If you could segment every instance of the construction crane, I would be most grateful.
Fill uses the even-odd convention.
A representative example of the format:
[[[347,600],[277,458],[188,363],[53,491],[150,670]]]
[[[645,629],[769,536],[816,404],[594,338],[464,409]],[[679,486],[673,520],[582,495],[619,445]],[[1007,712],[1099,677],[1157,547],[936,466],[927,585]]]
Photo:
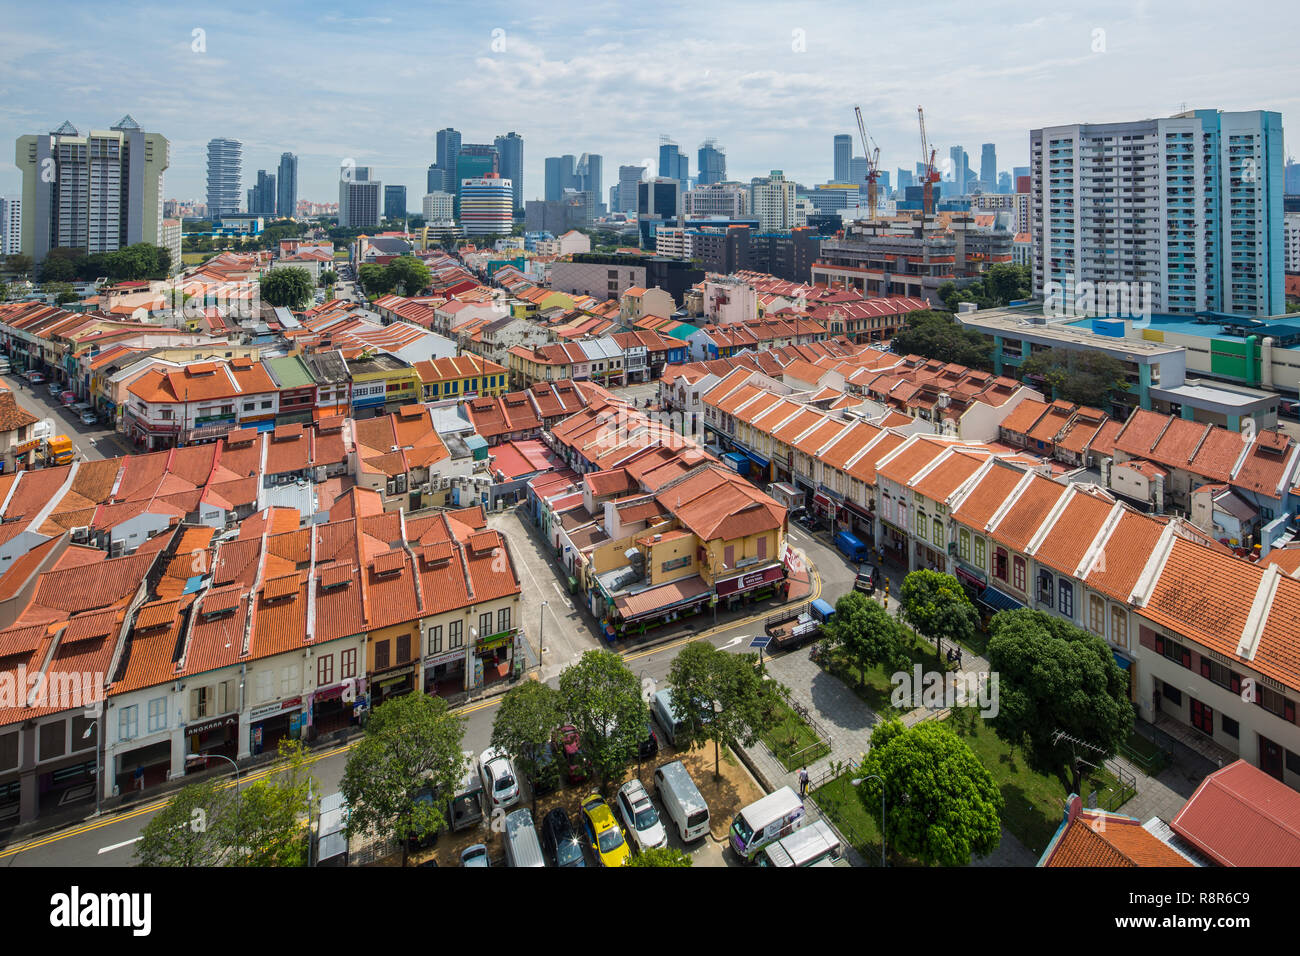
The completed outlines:
[[[867,164],[867,175],[869,218],[873,220],[876,218],[877,202],[877,184],[879,176],[879,156],[880,150],[868,136],[860,108],[855,105],[854,110]]]
[[[925,167],[922,174],[923,198],[923,218],[932,216],[934,212],[933,184],[939,181],[939,175],[935,167],[935,150],[929,146],[926,135],[923,108],[918,105],[918,116],[920,131],[922,154],[922,162]]]

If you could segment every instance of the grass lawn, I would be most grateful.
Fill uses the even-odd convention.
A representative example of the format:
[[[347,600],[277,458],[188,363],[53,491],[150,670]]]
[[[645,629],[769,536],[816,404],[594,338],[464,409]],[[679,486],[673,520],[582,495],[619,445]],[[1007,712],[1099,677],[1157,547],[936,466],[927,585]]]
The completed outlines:
[[[856,788],[850,784],[856,773],[850,770],[812,791],[811,795],[820,809],[831,819],[840,832],[871,865],[877,865],[880,858],[881,837],[879,828],[864,806]]]
[[[188,252],[182,254],[182,260],[184,265],[193,265],[200,264],[208,259],[213,257],[217,253],[206,253]]]
[[[892,672],[881,665],[876,665],[868,669],[859,684],[860,669],[835,654],[831,670],[870,707],[883,718],[898,717],[912,709],[910,705],[901,709],[895,708],[890,702],[893,691]],[[936,657],[934,647],[919,636],[908,653],[913,663],[919,663],[927,671],[935,669]]]
[[[761,738],[789,772],[820,759],[829,752],[829,746],[792,710],[784,702],[778,701],[776,705],[777,717],[774,723],[761,734]]]
[[[972,718],[949,720],[948,725],[965,741],[991,774],[1004,798],[1003,823],[1033,854],[1040,855],[1061,823],[1066,796],[1065,787],[1058,778],[1037,773],[1028,768],[1024,754],[1001,741],[983,719],[971,712]],[[1082,786],[1084,805],[1089,806],[1089,795],[1097,790],[1099,806],[1106,806],[1111,792],[1117,788],[1115,777],[1103,770],[1084,778]]]

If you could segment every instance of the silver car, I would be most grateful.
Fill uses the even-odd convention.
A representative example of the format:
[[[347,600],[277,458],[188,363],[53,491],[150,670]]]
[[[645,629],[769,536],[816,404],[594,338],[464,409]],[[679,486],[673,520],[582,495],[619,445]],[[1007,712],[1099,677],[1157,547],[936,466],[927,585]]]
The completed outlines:
[[[517,774],[510,758],[505,752],[497,748],[489,748],[480,755],[480,772],[485,792],[491,807],[507,808],[516,805],[520,799],[520,791]]]

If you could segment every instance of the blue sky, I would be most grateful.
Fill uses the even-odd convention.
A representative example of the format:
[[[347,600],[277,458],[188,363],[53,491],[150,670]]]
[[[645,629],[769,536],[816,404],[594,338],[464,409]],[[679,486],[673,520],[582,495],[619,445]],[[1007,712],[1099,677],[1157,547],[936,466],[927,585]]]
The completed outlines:
[[[942,160],[953,143],[964,146],[978,172],[980,144],[996,143],[1000,170],[1026,163],[1029,128],[1060,123],[1125,120],[1173,114],[1182,107],[1281,110],[1285,126],[1300,99],[1290,4],[1256,1],[1241,9],[1217,3],[1136,0],[1050,6],[987,0],[981,3],[697,3],[657,2],[561,4],[484,2],[332,4],[328,1],[214,5],[53,3],[9,5],[0,35],[0,132],[8,145],[24,134],[51,130],[67,118],[80,130],[108,127],[126,113],[173,143],[164,189],[168,198],[204,198],[206,140],[223,135],[244,142],[244,187],[287,150],[300,155],[300,199],[337,201],[337,169],[345,159],[376,167],[378,179],[408,186],[408,201],[418,206],[438,129],[452,125],[471,143],[513,130],[525,139],[525,199],[541,195],[545,156],[588,151],[603,155],[605,189],[617,178],[617,166],[655,158],[660,134],[670,134],[689,155],[693,174],[699,142],[712,136],[727,150],[729,178],[746,180],[776,168],[809,185],[830,178],[833,134],[855,131],[852,107],[860,104],[885,169],[912,168],[921,155],[915,107],[926,109],[927,131]],[[21,181],[6,144],[0,194],[17,193]]]

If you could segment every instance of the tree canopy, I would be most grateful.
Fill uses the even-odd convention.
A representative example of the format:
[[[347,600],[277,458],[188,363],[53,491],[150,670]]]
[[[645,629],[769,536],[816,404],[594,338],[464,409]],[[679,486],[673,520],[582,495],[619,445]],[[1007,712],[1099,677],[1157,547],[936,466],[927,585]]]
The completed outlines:
[[[1017,265],[1006,263],[998,263],[990,266],[982,276],[960,291],[953,282],[943,283],[937,290],[938,295],[950,311],[956,312],[958,304],[964,302],[975,303],[979,309],[1007,306],[1010,302],[1029,298],[1032,292],[1032,269],[1027,265]]]
[[[693,865],[691,857],[681,850],[673,847],[662,847],[642,851],[633,857],[626,865],[634,867],[689,867]]]
[[[683,648],[673,661],[668,678],[673,710],[685,726],[677,737],[678,745],[686,741],[691,748],[713,741],[715,754],[714,779],[720,778],[720,747],[734,740],[751,747],[772,719],[774,699],[769,686],[758,673],[754,654],[733,654],[715,647],[707,641],[696,641]]]
[[[187,867],[216,866],[226,863],[229,849],[226,829],[221,823],[237,795],[220,780],[212,779],[182,787],[145,825],[134,852],[141,866]]]
[[[562,700],[557,690],[539,681],[528,680],[510,690],[502,697],[493,724],[490,744],[512,755],[519,772],[532,783],[535,804],[538,783],[554,785],[558,783],[559,763],[557,759],[544,760],[542,754],[555,731],[563,722]]]
[[[949,313],[924,310],[908,314],[905,327],[894,335],[890,347],[896,353],[904,355],[914,354],[941,361],[986,370],[991,369],[992,340],[975,330],[963,327]]]
[[[1053,348],[1027,358],[1020,367],[1020,374],[1028,380],[1040,379],[1050,386],[1056,397],[1072,403],[1108,410],[1114,395],[1128,389],[1124,364],[1118,359],[1096,349],[1080,350]]]
[[[837,599],[834,616],[821,628],[823,635],[842,651],[858,669],[860,685],[867,670],[879,663],[896,671],[909,669],[911,664],[907,651],[913,642],[911,636],[888,612],[882,605],[858,591],[850,591]]]
[[[928,569],[911,571],[905,578],[899,596],[905,619],[920,633],[935,641],[938,655],[941,637],[955,643],[970,640],[979,625],[979,614],[959,581],[952,575]]]
[[[409,256],[400,256],[383,265],[375,263],[367,263],[360,266],[359,275],[362,286],[368,295],[381,296],[392,293],[408,296],[415,296],[427,288],[431,280],[431,274],[427,265],[420,259]]]
[[[50,250],[41,264],[40,279],[43,283],[53,282],[90,281],[100,278],[106,278],[112,281],[151,280],[165,279],[170,273],[172,264],[170,251],[154,244],[142,242],[110,252],[87,255],[84,249],[61,247]]]
[[[349,807],[348,836],[363,832],[397,836],[401,842],[403,867],[407,860],[408,837],[423,838],[445,826],[445,796],[455,791],[468,767],[461,745],[465,720],[449,711],[443,699],[413,692],[384,701],[369,717],[363,738],[350,750],[340,787]],[[436,796],[432,801],[419,799],[426,787]]]
[[[314,293],[314,284],[310,273],[307,269],[299,267],[276,268],[263,275],[260,280],[260,297],[268,304],[274,307],[285,307],[300,311],[312,301]]]
[[[639,680],[626,666],[621,656],[609,650],[590,650],[559,674],[559,689],[564,713],[580,734],[584,748],[605,785],[620,775],[636,756],[648,717],[648,708],[641,695]]]
[[[898,853],[927,865],[966,866],[973,857],[989,855],[1001,841],[1000,821],[1004,800],[991,775],[968,746],[942,722],[924,722],[908,729],[895,719],[879,724],[872,733],[870,750],[862,764],[859,792],[865,810],[876,820],[887,843]],[[882,819],[881,792],[883,779],[885,805]]]
[[[997,735],[1009,744],[1024,748],[1029,765],[1040,772],[1059,774],[1075,794],[1081,785],[1082,771],[1076,757],[1095,765],[1114,755],[1132,728],[1135,714],[1128,698],[1129,681],[1103,639],[1055,616],[1029,609],[999,612],[992,620],[987,655],[992,671],[998,675],[999,713],[991,722]],[[1066,739],[1055,739],[1060,731],[1089,745],[1079,746]]]

